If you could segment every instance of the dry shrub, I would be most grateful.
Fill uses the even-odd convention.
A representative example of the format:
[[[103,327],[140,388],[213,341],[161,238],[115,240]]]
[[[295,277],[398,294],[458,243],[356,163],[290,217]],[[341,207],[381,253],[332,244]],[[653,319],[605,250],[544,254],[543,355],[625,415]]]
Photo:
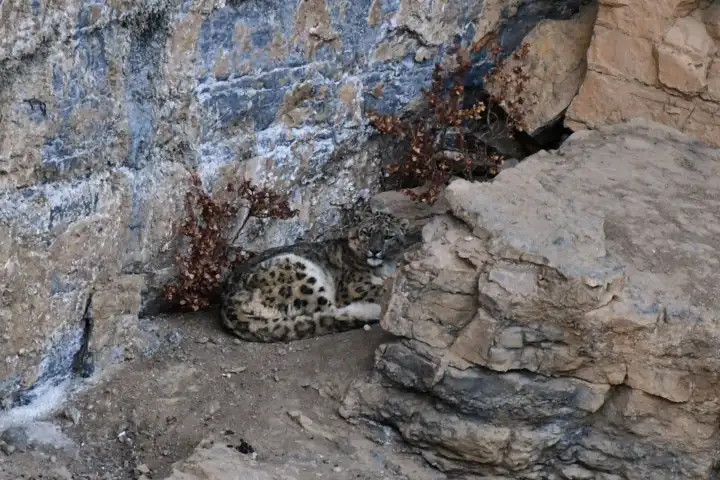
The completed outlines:
[[[214,200],[203,188],[199,175],[193,174],[191,178],[191,187],[185,197],[185,215],[179,227],[180,240],[175,259],[179,274],[179,280],[164,287],[164,295],[171,305],[180,309],[196,311],[208,307],[221,285],[225,271],[235,263],[246,261],[252,256],[249,252],[232,248],[225,233],[230,222],[234,220],[242,206],[247,209],[246,215],[237,232],[240,233],[250,218],[263,218],[286,219],[296,215],[298,210],[292,210],[283,196],[265,188],[259,187],[246,180],[238,186],[228,185],[227,190],[234,200],[223,202]]]
[[[407,143],[407,152],[390,164],[386,174],[390,183],[405,189],[406,194],[426,203],[434,203],[441,188],[454,176],[473,179],[495,175],[505,158],[489,149],[490,135],[513,135],[514,131],[523,130],[523,85],[528,79],[519,66],[504,72],[499,46],[490,50],[496,66],[485,79],[499,86],[499,94],[493,95],[485,92],[469,103],[465,87],[471,67],[470,54],[479,50],[478,44],[468,48],[456,48],[454,68],[446,72],[439,64],[435,66],[430,89],[423,92],[427,107],[418,115],[405,119],[395,116],[369,115],[370,124],[381,134],[394,136]],[[227,186],[235,201],[228,202],[215,201],[202,187],[199,176],[195,174],[185,200],[185,216],[179,228],[180,242],[175,258],[179,272],[179,281],[164,287],[165,297],[171,304],[183,310],[197,310],[208,307],[222,283],[224,274],[233,263],[247,261],[251,255],[247,251],[232,249],[225,235],[229,222],[235,219],[242,205],[248,210],[238,234],[251,218],[285,219],[297,215],[282,195],[245,181],[237,187]],[[526,44],[512,55],[518,61],[529,52]],[[419,186],[429,187],[417,194],[408,189]],[[504,113],[504,121],[499,123],[498,109]],[[503,133],[491,125],[502,123]]]
[[[434,203],[441,188],[455,175],[469,179],[495,176],[504,158],[487,147],[492,141],[490,136],[504,135],[510,137],[517,131],[523,131],[523,99],[522,94],[527,77],[519,66],[512,69],[509,73],[503,71],[504,59],[497,59],[501,52],[500,47],[495,47],[490,50],[496,66],[485,78],[485,84],[490,80],[499,87],[499,94],[492,95],[485,91],[469,102],[465,87],[472,66],[470,54],[479,50],[478,44],[468,48],[458,47],[455,56],[456,68],[446,71],[439,64],[435,65],[430,88],[422,91],[426,104],[420,113],[408,118],[391,115],[369,114],[370,125],[383,135],[390,135],[398,138],[408,146],[403,155],[389,164],[386,174],[388,181],[394,188],[403,188],[406,193],[415,199],[430,204]],[[517,60],[523,59],[528,53],[528,45],[525,44],[512,55]],[[427,187],[420,195],[408,189],[421,186]],[[504,113],[501,123],[498,115],[499,110]],[[501,124],[504,131],[499,132],[497,126]]]

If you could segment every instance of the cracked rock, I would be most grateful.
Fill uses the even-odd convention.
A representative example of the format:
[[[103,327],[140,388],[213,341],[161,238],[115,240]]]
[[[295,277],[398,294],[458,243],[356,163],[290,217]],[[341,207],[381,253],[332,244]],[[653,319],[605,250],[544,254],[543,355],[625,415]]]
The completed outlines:
[[[339,412],[348,419],[366,418],[396,427],[406,440],[422,449],[424,458],[442,470],[514,478],[548,478],[707,479],[716,474],[720,380],[712,372],[720,371],[720,277],[718,273],[720,219],[715,199],[720,196],[720,152],[669,128],[641,120],[572,135],[558,151],[538,153],[488,183],[452,182],[444,193],[451,212],[434,218],[424,227],[422,245],[395,276],[380,326],[401,338],[377,348],[374,379],[354,381]]]

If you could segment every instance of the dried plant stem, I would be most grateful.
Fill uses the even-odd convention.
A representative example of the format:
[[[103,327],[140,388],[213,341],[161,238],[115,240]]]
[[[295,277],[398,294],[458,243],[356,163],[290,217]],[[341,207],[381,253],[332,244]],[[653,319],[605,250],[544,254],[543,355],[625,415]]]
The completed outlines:
[[[397,116],[371,113],[369,117],[370,125],[382,135],[391,135],[407,143],[408,147],[404,155],[389,165],[386,176],[396,188],[404,188],[406,193],[415,199],[430,204],[435,202],[440,189],[454,176],[462,176],[468,179],[475,179],[480,175],[491,176],[497,173],[504,159],[501,155],[490,153],[488,147],[492,136],[512,136],[515,131],[523,130],[524,111],[522,94],[527,77],[520,66],[513,68],[509,74],[504,72],[505,63],[502,59],[495,62],[496,68],[484,79],[500,85],[499,93],[494,96],[486,92],[470,106],[464,106],[466,98],[465,85],[472,66],[470,59],[470,51],[477,51],[477,46],[473,45],[469,48],[459,48],[455,54],[456,68],[446,73],[438,63],[434,68],[430,90],[422,91],[427,105],[421,114],[409,119],[401,119]],[[495,126],[500,124],[496,111],[499,107],[508,117],[500,132]],[[528,45],[523,45],[512,57],[518,61],[528,55]],[[428,186],[420,195],[409,189],[421,186]],[[498,46],[490,50],[496,58],[502,52]],[[447,138],[452,138],[452,149],[447,143]]]
[[[191,178],[191,187],[185,196],[185,215],[179,227],[180,240],[175,259],[179,274],[177,282],[164,286],[165,298],[180,309],[197,311],[210,305],[212,295],[221,285],[223,274],[233,261],[245,261],[250,258],[250,253],[241,250],[236,252],[234,260],[230,254],[232,242],[227,241],[224,234],[227,225],[237,214],[240,204],[249,209],[237,233],[238,236],[251,217],[285,219],[297,215],[297,210],[291,210],[286,199],[280,195],[267,189],[253,185],[246,180],[237,187],[230,185],[226,189],[233,194],[234,201],[222,202],[214,200],[202,187],[201,180],[196,173]]]

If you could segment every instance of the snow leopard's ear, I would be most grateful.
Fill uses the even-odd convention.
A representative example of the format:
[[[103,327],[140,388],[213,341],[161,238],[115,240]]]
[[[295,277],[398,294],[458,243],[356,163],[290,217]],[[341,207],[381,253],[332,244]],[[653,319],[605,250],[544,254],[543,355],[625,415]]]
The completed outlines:
[[[399,226],[403,231],[403,232],[407,232],[410,226],[410,222],[407,218],[401,217],[397,219],[397,222]]]
[[[353,213],[352,217],[354,222],[358,223],[363,221],[369,217],[373,215],[373,211],[370,206],[370,202],[363,199],[359,199],[356,203],[353,208]]]

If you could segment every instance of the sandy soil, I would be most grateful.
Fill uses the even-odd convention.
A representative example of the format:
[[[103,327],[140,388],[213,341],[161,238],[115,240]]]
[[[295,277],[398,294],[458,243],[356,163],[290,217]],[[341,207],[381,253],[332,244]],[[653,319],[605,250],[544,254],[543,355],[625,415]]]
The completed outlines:
[[[150,357],[132,359],[100,375],[45,422],[36,422],[29,428],[10,429],[0,436],[0,479],[111,479],[164,478],[172,472],[173,463],[188,458],[200,443],[212,437],[237,455],[248,455],[271,471],[276,466],[292,464],[295,478],[440,480],[446,478],[409,451],[391,430],[367,423],[352,426],[337,416],[338,401],[352,380],[371,371],[374,348],[390,338],[378,327],[286,344],[256,344],[237,341],[220,330],[209,313],[178,316],[163,316],[143,321],[144,328],[158,339],[161,348]],[[312,428],[300,425],[309,418],[314,422]]]

